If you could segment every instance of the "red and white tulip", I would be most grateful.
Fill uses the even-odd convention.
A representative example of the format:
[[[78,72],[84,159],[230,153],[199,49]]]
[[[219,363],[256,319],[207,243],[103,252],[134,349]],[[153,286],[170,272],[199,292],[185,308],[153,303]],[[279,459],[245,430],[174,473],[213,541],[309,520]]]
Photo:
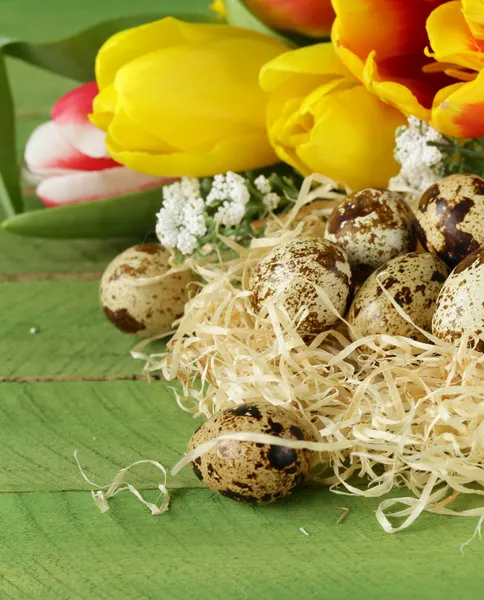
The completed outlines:
[[[27,143],[24,156],[27,180],[37,185],[36,192],[41,201],[47,206],[56,206],[96,200],[134,192],[166,183],[169,179],[142,174],[120,165],[108,156],[105,143],[105,134],[89,122],[88,115],[92,109],[92,102],[98,91],[96,82],[89,82],[71,91],[57,101],[51,112],[52,119],[36,128]]]

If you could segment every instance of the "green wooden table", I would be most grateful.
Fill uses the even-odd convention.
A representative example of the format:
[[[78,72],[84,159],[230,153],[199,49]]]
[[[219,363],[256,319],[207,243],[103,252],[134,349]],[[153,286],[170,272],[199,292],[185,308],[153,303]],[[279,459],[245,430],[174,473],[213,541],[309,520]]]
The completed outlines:
[[[306,490],[281,504],[262,508],[239,505],[205,490],[188,470],[170,482],[173,502],[167,514],[155,518],[130,494],[113,499],[110,512],[101,515],[91,499],[90,487],[80,476],[72,455],[76,448],[88,476],[100,483],[108,483],[119,469],[139,459],[154,458],[171,467],[182,454],[196,423],[179,410],[165,384],[133,378],[142,367],[128,356],[134,340],[116,332],[104,319],[97,305],[97,276],[110,259],[131,242],[56,242],[18,238],[2,233],[0,240],[0,599],[236,599],[425,599],[447,597],[466,600],[484,597],[484,544],[476,539],[462,557],[459,546],[473,534],[475,520],[425,515],[411,529],[393,536],[383,533],[373,514],[379,502],[337,496],[325,490]],[[161,8],[151,0],[104,2],[95,0],[0,0],[1,33],[39,41],[66,34],[100,19]],[[9,67],[16,88],[19,147],[36,124],[46,119],[51,102],[73,84],[12,62]],[[154,501],[156,496],[157,471],[146,469],[130,479]],[[205,8],[203,0],[183,0],[184,9]],[[351,509],[343,522],[338,524],[342,506]]]

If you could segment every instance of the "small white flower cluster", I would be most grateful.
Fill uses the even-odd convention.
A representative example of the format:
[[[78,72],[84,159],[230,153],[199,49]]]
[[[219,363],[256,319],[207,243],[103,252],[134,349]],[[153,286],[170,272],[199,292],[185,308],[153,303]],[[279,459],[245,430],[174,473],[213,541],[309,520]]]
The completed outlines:
[[[443,136],[428,124],[411,115],[408,120],[408,125],[398,129],[396,137],[395,158],[401,166],[400,173],[391,179],[389,185],[390,189],[404,190],[409,188],[416,192],[423,192],[434,183],[443,176],[444,167],[443,162],[444,156],[437,147],[431,146],[427,142],[444,142]]]
[[[229,227],[234,227],[240,224],[245,214],[247,204],[250,200],[250,193],[247,187],[245,178],[240,175],[229,171],[224,175],[220,174],[215,176],[213,180],[212,187],[207,197],[207,206],[212,206],[220,202],[222,202],[215,215],[215,220],[222,225]]]
[[[164,202],[163,207],[157,215],[156,234],[161,243],[167,247],[176,248],[186,255],[192,254],[198,246],[198,239],[207,233],[207,227],[204,214],[205,208],[205,203],[200,193],[200,184],[197,179],[189,178],[182,178],[181,180],[163,188],[163,196]]]
[[[263,203],[267,210],[274,211],[277,207],[280,201],[280,198],[278,194],[272,191],[272,187],[270,181],[264,175],[260,175],[255,179],[254,183],[257,189],[263,196]]]

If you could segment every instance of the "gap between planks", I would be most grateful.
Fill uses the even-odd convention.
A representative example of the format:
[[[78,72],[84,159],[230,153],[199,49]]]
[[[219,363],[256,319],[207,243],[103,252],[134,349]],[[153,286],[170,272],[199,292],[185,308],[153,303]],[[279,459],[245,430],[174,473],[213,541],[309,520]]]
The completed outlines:
[[[147,375],[103,376],[95,376],[91,377],[87,376],[64,376],[60,376],[16,377],[0,377],[0,383],[15,383],[26,384],[53,382],[101,382],[124,381],[147,381],[152,380],[159,381],[163,379],[160,375],[151,375],[148,377]]]
[[[82,489],[76,488],[78,489],[37,489],[15,490],[4,490],[0,489],[0,495],[5,494],[47,494],[78,493],[90,493],[91,489]],[[210,490],[201,486],[184,486],[182,487],[170,488],[170,493],[173,497],[178,490],[201,491],[214,493]],[[136,489],[141,492],[159,491],[159,486],[155,485],[148,487],[137,487]]]

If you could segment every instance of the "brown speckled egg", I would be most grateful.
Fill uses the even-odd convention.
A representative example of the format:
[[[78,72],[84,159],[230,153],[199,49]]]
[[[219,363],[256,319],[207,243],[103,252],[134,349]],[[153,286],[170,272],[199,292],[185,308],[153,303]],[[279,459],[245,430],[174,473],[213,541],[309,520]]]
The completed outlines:
[[[417,211],[417,226],[418,236],[423,246],[430,252],[436,254],[450,266],[454,267],[471,252],[475,250],[484,243],[484,179],[476,175],[468,174],[454,174],[435,183],[421,197]]]
[[[199,479],[210,489],[234,500],[253,504],[274,502],[289,495],[297,485],[303,482],[310,468],[312,452],[305,449],[293,449],[283,446],[268,445],[242,441],[224,441],[218,447],[192,462],[192,468]],[[244,404],[218,412],[198,429],[189,441],[188,452],[203,443],[224,434],[240,432],[261,433],[288,439],[314,441],[310,426],[293,410],[259,401]]]
[[[415,218],[411,209],[399,194],[386,190],[368,188],[351,194],[335,208],[328,219],[325,237],[341,246],[345,250],[352,268],[354,276],[364,278],[377,268],[397,256],[415,250],[416,244]]]
[[[170,331],[173,321],[182,316],[188,296],[187,285],[198,278],[189,270],[169,274],[169,253],[161,244],[149,243],[131,247],[116,257],[107,267],[102,277],[100,287],[100,302],[106,317],[121,331],[143,337],[151,337]],[[162,276],[155,282],[148,285],[137,285],[137,280]]]
[[[443,286],[437,301],[437,306],[432,322],[432,332],[438,337],[450,343],[458,345],[464,335],[471,336],[469,343],[479,351],[484,353],[484,248],[483,246],[466,257],[453,271]]]
[[[302,335],[315,335],[330,328],[338,320],[318,294],[314,285],[322,287],[335,307],[342,315],[346,311],[351,289],[351,269],[344,251],[337,245],[322,238],[306,237],[297,239],[276,247],[265,256],[258,264],[250,277],[249,288],[253,293],[251,299],[254,310],[259,313],[266,302],[279,296],[283,299],[283,305],[292,319],[304,305],[310,313],[300,324],[299,331]]]
[[[429,253],[410,253],[393,259],[370,275],[358,292],[350,308],[347,319],[356,330],[351,332],[353,339],[368,335],[381,334],[410,337],[416,340],[426,341],[425,336],[403,318],[384,294],[379,284],[378,280],[416,325],[426,331],[430,331],[438,294],[449,273],[448,267],[437,257]]]

